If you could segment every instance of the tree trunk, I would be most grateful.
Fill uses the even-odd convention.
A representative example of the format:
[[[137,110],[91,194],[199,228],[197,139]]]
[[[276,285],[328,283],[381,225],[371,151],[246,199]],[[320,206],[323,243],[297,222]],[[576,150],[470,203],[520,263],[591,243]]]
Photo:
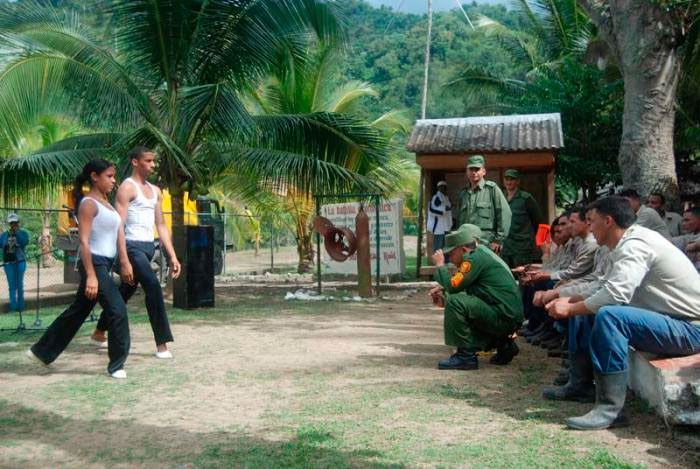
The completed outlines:
[[[577,0],[591,17],[609,46],[623,74],[625,92],[624,103],[623,128],[618,160],[624,185],[635,189],[643,196],[654,190],[661,190],[671,201],[678,197],[678,189],[673,148],[674,106],[681,65],[678,48],[682,39],[682,29],[666,10],[648,0]]]
[[[311,272],[314,262],[314,249],[312,233],[308,225],[308,217],[305,215],[301,215],[297,217],[296,226],[297,250],[299,258],[298,269],[298,273],[306,273]]]

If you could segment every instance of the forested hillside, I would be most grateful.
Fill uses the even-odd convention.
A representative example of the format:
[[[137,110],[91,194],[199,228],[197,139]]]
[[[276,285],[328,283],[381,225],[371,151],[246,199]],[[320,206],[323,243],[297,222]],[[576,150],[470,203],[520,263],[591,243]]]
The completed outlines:
[[[374,8],[362,0],[341,0],[349,27],[350,41],[348,54],[341,66],[341,73],[348,78],[368,81],[379,91],[380,97],[368,106],[375,114],[390,109],[407,109],[411,118],[420,116],[420,107],[427,22],[427,15],[416,15],[396,12],[388,8]],[[434,14],[429,97],[427,112],[428,117],[451,117],[477,113],[479,109],[468,109],[459,93],[445,88],[445,84],[455,77],[467,64],[500,75],[517,73],[511,60],[504,52],[497,41],[471,34],[471,28],[459,10]],[[464,7],[473,22],[480,15],[485,15],[511,27],[518,27],[518,14],[500,5],[480,5],[473,3]]]

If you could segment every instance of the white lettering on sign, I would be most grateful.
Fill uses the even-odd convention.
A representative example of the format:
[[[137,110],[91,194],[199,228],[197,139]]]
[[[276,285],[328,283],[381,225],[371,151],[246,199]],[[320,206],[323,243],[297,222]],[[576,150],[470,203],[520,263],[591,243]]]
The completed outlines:
[[[386,201],[381,201],[379,207],[380,275],[403,274],[405,270],[405,260],[403,250],[403,203],[402,199],[394,199]],[[323,205],[321,209],[321,216],[329,219],[336,228],[348,228],[355,232],[355,218],[359,210],[359,202]],[[344,262],[337,262],[330,258],[324,248],[321,239],[321,256],[322,269],[324,273],[357,275],[356,253]],[[372,274],[376,276],[376,251],[377,247],[376,214],[374,203],[367,203],[364,208],[369,218],[370,244],[370,250]]]

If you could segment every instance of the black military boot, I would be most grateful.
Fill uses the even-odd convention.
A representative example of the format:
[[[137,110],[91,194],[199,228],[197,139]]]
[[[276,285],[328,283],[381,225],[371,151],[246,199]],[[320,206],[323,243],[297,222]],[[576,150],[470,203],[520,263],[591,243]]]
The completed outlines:
[[[569,378],[567,382],[564,386],[551,387],[543,389],[543,398],[550,400],[562,400],[584,402],[594,402],[595,398],[595,389],[592,382],[593,377],[592,366],[586,354],[578,353],[570,363],[569,374]]]
[[[595,373],[596,391],[596,399],[594,408],[589,412],[583,416],[566,419],[566,425],[571,428],[579,430],[595,430],[628,425],[629,423],[623,412],[623,408],[626,396],[628,376],[627,370],[619,373],[607,374]]]
[[[465,349],[458,348],[456,353],[451,356],[447,359],[443,360],[438,363],[438,369],[445,370],[473,370],[478,369],[478,359],[475,352],[468,351]]]
[[[514,340],[509,337],[500,342],[497,348],[497,352],[490,358],[489,363],[497,365],[506,365],[510,363],[513,359],[519,353],[519,349]]]

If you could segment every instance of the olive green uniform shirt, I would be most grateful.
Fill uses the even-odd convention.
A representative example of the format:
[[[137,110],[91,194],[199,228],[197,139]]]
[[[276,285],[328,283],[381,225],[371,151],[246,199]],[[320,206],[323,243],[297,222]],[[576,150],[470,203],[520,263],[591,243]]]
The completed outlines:
[[[447,267],[443,266],[437,269],[434,278],[445,290],[448,295],[463,292],[469,295],[476,296],[495,310],[511,319],[519,325],[523,319],[523,305],[519,288],[508,266],[495,254],[483,245],[479,245],[475,250],[464,256],[464,260],[456,274],[450,275]]]
[[[513,266],[533,262],[542,257],[541,254],[535,243],[535,238],[538,227],[540,223],[545,223],[538,205],[534,198],[530,193],[518,189],[509,202],[509,206],[511,211],[511,220],[510,229],[504,242],[501,254],[504,258],[513,258]]]
[[[502,243],[510,230],[511,218],[511,212],[509,204],[499,187],[491,181],[487,181],[482,179],[476,188],[467,187],[461,191],[459,197],[460,203],[459,226],[467,223],[475,225],[481,228],[485,239],[483,241],[489,243],[494,241]]]

